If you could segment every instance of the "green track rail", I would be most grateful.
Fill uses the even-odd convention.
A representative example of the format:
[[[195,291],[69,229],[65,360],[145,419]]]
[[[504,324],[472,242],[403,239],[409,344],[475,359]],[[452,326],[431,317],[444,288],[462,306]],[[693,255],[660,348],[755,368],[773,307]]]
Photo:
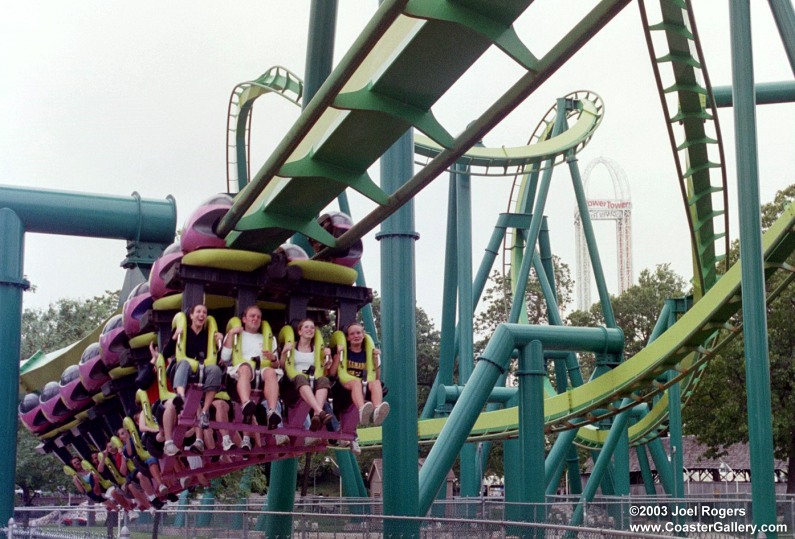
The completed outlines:
[[[518,38],[512,24],[531,2],[527,0],[502,1],[485,4],[476,1],[396,0],[384,2],[345,58],[338,65],[265,164],[239,194],[230,212],[219,223],[218,231],[231,247],[271,251],[297,231],[332,247],[345,248],[376,227],[454,163],[564,63],[625,6],[629,0],[603,0],[542,57],[536,57]],[[492,45],[501,50],[527,70],[523,76],[460,134],[454,137],[434,117],[432,106]],[[442,150],[393,194],[384,193],[371,179],[366,170],[406,131],[413,127],[425,134]],[[341,237],[335,239],[315,223],[316,215],[348,187],[359,192],[378,206]],[[539,156],[540,161],[555,156],[560,150],[556,147],[552,154]]]
[[[730,244],[726,168],[720,126],[690,1],[640,0],[639,7],[672,150],[691,233],[696,277],[694,283],[696,299],[716,282],[722,270],[720,263],[725,260]],[[652,14],[651,5],[660,10]],[[650,23],[650,17],[655,17],[657,22]]]
[[[659,395],[663,395],[649,413],[629,429],[630,441],[634,446],[655,437],[667,414],[667,396],[663,393],[671,384],[699,374],[720,349],[742,330],[733,320],[741,305],[741,283],[739,263],[733,266],[699,301],[659,338],[630,359],[598,378],[562,394],[547,397],[545,401],[545,424],[550,433],[579,427],[578,440],[585,446],[600,447],[609,431],[599,430],[593,425],[639,403],[650,403]],[[772,300],[795,279],[795,269],[785,261],[795,250],[795,204],[790,205],[763,237],[766,280],[781,271],[787,276],[782,285],[769,293],[768,302]],[[480,414],[467,441],[515,437],[518,432],[518,408],[512,408]],[[418,422],[419,443],[432,444],[445,424],[445,417]],[[380,427],[359,430],[361,446],[380,446],[381,434]],[[669,369],[676,369],[678,376],[663,384],[657,379]],[[704,345],[717,331],[722,335],[709,348]],[[623,408],[615,404],[625,398],[630,399],[630,404]],[[693,391],[685,385],[682,393],[687,397]]]
[[[236,193],[250,181],[250,132],[254,102],[261,96],[271,94],[278,95],[299,106],[303,95],[303,81],[295,74],[281,66],[273,66],[256,79],[238,84],[232,91],[229,101],[227,119],[227,189],[229,193]]]

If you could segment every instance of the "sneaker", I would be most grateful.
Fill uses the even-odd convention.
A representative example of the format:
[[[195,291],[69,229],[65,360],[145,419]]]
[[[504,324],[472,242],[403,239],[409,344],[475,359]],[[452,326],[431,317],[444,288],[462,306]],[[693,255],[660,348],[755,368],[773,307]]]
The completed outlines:
[[[205,449],[205,444],[203,440],[199,439],[198,439],[190,446],[189,450],[193,452],[199,454],[203,453]]]
[[[173,399],[173,403],[178,413],[180,412],[184,404],[184,400],[182,396],[178,395],[176,395]]]
[[[351,450],[354,455],[361,455],[361,449],[357,440],[353,440],[351,443]]]
[[[228,451],[235,447],[235,443],[234,443],[229,435],[224,435],[222,441],[222,446],[224,451]]]
[[[240,446],[241,449],[247,450],[251,450],[252,448],[251,441],[249,436],[243,436]]]
[[[243,423],[248,424],[250,423],[256,409],[256,405],[253,401],[249,400],[242,405],[242,411]]]
[[[190,477],[186,476],[181,478],[180,479],[179,481],[182,488],[183,489],[187,488],[190,482]]]
[[[276,444],[278,447],[282,447],[286,446],[290,444],[290,440],[289,436],[281,434],[276,434],[278,435],[275,435]]]
[[[164,444],[164,453],[168,456],[173,456],[177,454],[178,452],[178,448],[175,443],[171,440],[167,440]]]
[[[210,424],[209,415],[207,412],[201,412],[201,413],[199,417],[198,427],[204,429],[209,428]]]
[[[313,437],[308,437],[304,439],[304,445],[308,446],[312,446],[320,444],[323,440],[321,438]]]
[[[368,426],[371,422],[372,417],[373,413],[373,407],[372,403],[368,401],[364,403],[362,407],[359,410],[359,426]]]
[[[349,440],[340,440],[337,442],[337,446],[341,448],[347,448],[351,445],[351,441]]]
[[[333,415],[325,410],[324,410],[320,412],[319,416],[321,423],[325,426],[332,422],[333,416]]]
[[[164,484],[160,484],[158,488],[158,493],[161,495],[166,494],[168,491],[168,487]]]
[[[278,427],[282,420],[280,414],[274,409],[269,409],[267,413],[267,421],[268,429],[272,430]]]
[[[374,409],[373,415],[373,425],[380,426],[384,421],[388,415],[390,411],[390,406],[388,402],[383,402]]]

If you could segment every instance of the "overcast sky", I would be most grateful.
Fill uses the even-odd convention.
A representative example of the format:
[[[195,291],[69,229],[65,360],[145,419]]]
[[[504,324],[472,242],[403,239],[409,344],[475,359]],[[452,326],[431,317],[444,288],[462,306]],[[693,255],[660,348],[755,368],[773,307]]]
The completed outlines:
[[[178,204],[178,226],[203,199],[226,189],[226,117],[230,92],[237,83],[253,79],[275,64],[303,74],[310,2],[265,0],[224,3],[206,1],[138,2],[134,4],[103,0],[75,2],[41,1],[8,4],[0,21],[0,69],[5,78],[0,93],[0,184],[127,196],[134,191],[157,200],[173,194]],[[626,173],[632,193],[635,273],[668,261],[682,276],[691,277],[688,233],[677,181],[636,4],[631,4],[484,141],[490,146],[523,144],[556,98],[584,88],[602,95],[606,108],[605,120],[579,158],[582,171],[597,156],[616,160]],[[38,292],[24,294],[24,307],[44,307],[62,297],[86,298],[122,286],[123,272],[118,265],[126,254],[124,242],[27,234],[24,271]],[[440,323],[447,176],[442,176],[416,198],[418,304]],[[473,119],[473,111],[485,110],[521,73],[500,52],[490,51],[433,110],[450,132],[457,133]],[[791,144],[795,105],[759,107],[757,114],[762,202],[793,181],[795,157]],[[595,3],[583,0],[535,2],[515,25],[521,37],[539,57]],[[698,1],[697,22],[713,85],[730,85],[728,3],[723,0]],[[752,2],[756,82],[793,80],[766,2]],[[259,100],[254,115],[252,171],[258,169],[298,115],[297,108],[273,96]],[[477,225],[473,235],[474,261],[478,264],[499,212],[507,210],[512,178],[474,178],[473,203]],[[568,172],[557,170],[547,208],[554,251],[574,269],[573,196]],[[340,59],[376,9],[376,1],[341,0],[335,58]],[[737,207],[732,110],[722,109],[720,116],[728,156],[733,238],[737,236]],[[610,290],[616,287],[614,223],[596,223]],[[366,239],[365,270],[369,287],[381,289],[377,243],[372,234]],[[591,195],[610,198],[612,189],[603,170],[591,179]],[[354,196],[354,220],[369,208]]]

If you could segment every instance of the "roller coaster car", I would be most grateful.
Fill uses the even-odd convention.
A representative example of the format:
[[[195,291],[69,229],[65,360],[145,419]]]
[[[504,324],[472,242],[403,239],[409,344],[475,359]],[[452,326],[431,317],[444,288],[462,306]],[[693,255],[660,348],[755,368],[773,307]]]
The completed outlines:
[[[126,334],[124,333],[123,318],[121,314],[112,317],[106,324],[103,329],[99,338],[100,352],[103,363],[109,371],[119,366],[121,352],[128,347],[128,342]]]
[[[83,352],[78,366],[80,378],[87,391],[92,392],[100,390],[103,384],[112,379],[101,358],[99,342],[87,346]]]
[[[31,433],[36,434],[44,432],[50,428],[52,424],[44,415],[41,409],[40,397],[34,393],[27,393],[18,406],[18,412],[20,420]]]
[[[149,282],[150,287],[149,292],[153,299],[156,300],[168,295],[179,292],[179,290],[170,288],[165,284],[164,276],[171,268],[174,264],[182,259],[183,253],[180,242],[176,241],[167,247],[159,258],[154,262],[150,271]]]
[[[74,411],[69,409],[61,399],[60,390],[60,384],[55,381],[49,381],[44,387],[40,396],[41,410],[45,417],[54,425],[62,422],[68,419],[74,415]]]
[[[350,229],[353,225],[352,219],[346,214],[342,212],[329,212],[324,214],[318,219],[318,223],[335,238],[339,237]],[[348,267],[354,267],[361,259],[363,252],[363,244],[362,239],[358,240],[341,254],[335,256],[329,259],[333,263]]]
[[[79,372],[79,368],[76,364],[66,367],[61,376],[60,383],[60,397],[66,407],[73,411],[79,411],[94,403],[92,393],[85,388],[80,379]]]
[[[124,331],[127,336],[131,338],[139,334],[144,329],[141,324],[144,316],[152,307],[154,300],[150,294],[148,281],[136,286],[130,293],[127,300],[124,304],[122,314]]]
[[[219,220],[227,213],[233,202],[232,198],[225,194],[218,194],[202,203],[188,218],[183,229],[181,240],[182,251],[186,254],[202,248],[226,248],[225,240],[215,235],[215,227]]]

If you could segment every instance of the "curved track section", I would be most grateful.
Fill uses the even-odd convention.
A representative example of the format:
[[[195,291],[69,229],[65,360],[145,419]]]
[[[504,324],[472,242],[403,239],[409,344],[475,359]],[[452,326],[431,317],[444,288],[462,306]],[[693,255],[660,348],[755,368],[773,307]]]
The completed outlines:
[[[229,101],[227,119],[227,188],[229,193],[236,193],[249,182],[250,174],[249,163],[251,119],[255,100],[264,95],[271,93],[278,95],[299,106],[303,95],[303,81],[295,74],[280,66],[273,66],[256,79],[238,84],[232,91]]]
[[[269,252],[298,231],[333,248],[347,248],[387,218],[455,162],[540,85],[621,10],[629,0],[602,1],[543,57],[538,58],[520,41],[511,25],[532,2],[526,0],[485,5],[466,1],[450,2],[393,0],[384,2],[346,57],[340,63],[265,164],[240,193],[231,209],[219,224],[218,231],[231,247]],[[492,46],[499,48],[525,69],[526,73],[482,115],[472,120],[462,133],[454,137],[435,118],[432,108],[442,95]],[[392,195],[387,195],[371,179],[366,170],[411,126],[426,134],[442,150]],[[348,187],[375,202],[378,207],[338,239],[324,232],[315,221],[316,215]],[[456,51],[452,54],[428,54],[428,50]]]
[[[704,368],[709,360],[742,329],[731,322],[741,305],[740,269],[738,262],[723,276],[710,291],[658,339],[627,361],[600,377],[560,395],[548,396],[545,402],[545,421],[548,432],[580,428],[580,436],[584,444],[594,447],[601,445],[607,433],[588,426],[638,404],[651,401],[673,383]],[[767,278],[778,272],[788,275],[782,286],[771,293],[768,299],[772,301],[795,277],[795,269],[784,262],[795,249],[795,204],[790,206],[764,235],[763,242]],[[518,431],[518,409],[515,407],[481,414],[473,424],[468,441],[513,437]],[[643,443],[656,430],[668,408],[662,399],[650,413],[629,429],[632,444]],[[433,443],[447,423],[445,418],[420,421],[418,431],[422,443]],[[380,428],[370,428],[359,431],[361,446],[380,446]],[[674,367],[680,375],[664,384],[659,382],[657,377]],[[722,338],[708,349],[702,344],[717,331],[722,332]],[[614,404],[625,397],[632,402],[624,409]]]
[[[690,0],[676,2],[653,0],[640,0],[639,4],[641,16],[676,167],[691,234],[695,264],[696,299],[716,282],[722,269],[719,265],[729,251],[729,227],[725,161],[719,122],[693,14]]]

